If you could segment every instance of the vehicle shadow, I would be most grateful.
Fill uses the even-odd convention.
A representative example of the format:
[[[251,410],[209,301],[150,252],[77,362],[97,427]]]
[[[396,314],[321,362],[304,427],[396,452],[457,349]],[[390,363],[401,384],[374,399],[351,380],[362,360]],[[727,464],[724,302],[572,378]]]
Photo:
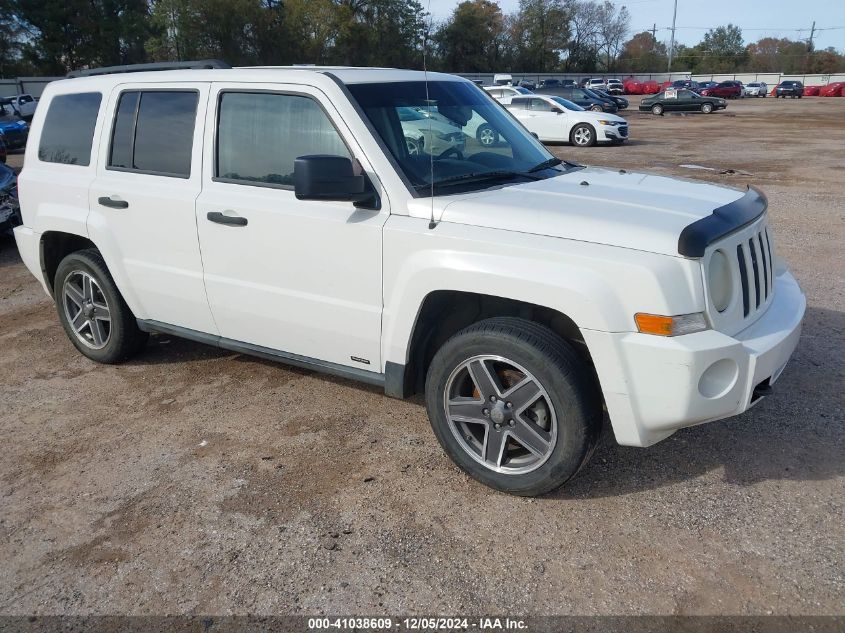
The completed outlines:
[[[613,497],[659,488],[695,478],[715,470],[722,470],[724,479],[735,486],[747,486],[768,480],[817,481],[845,475],[845,413],[841,386],[845,373],[845,361],[840,353],[845,346],[845,312],[810,307],[807,312],[802,339],[792,360],[776,384],[773,394],[748,412],[733,418],[681,430],[669,438],[649,448],[624,447],[617,445],[610,429],[606,428],[592,460],[574,480],[561,489],[548,495],[548,499]],[[379,394],[378,388],[339,378],[165,335],[154,335],[146,352],[130,363],[140,365],[231,358],[238,363],[256,363],[302,375],[318,375],[319,379]],[[425,416],[423,399],[415,396],[411,401]]]
[[[222,360],[230,360],[234,362],[262,365],[272,370],[282,370],[302,376],[317,375],[319,379],[360,389],[364,391],[379,391],[377,387],[358,382],[353,380],[321,373],[313,370],[286,364],[282,362],[233,351],[167,334],[152,333],[143,353],[128,361],[126,365],[145,366],[201,361]]]
[[[845,476],[845,400],[842,389],[845,372],[845,312],[809,307],[805,318],[803,335],[794,356],[774,387],[773,394],[740,416],[679,431],[664,441],[646,449],[619,446],[608,427],[591,461],[576,478],[547,498],[590,498],[613,497],[657,488],[697,477],[721,468],[725,481],[737,486],[749,486],[767,480],[817,481]]]

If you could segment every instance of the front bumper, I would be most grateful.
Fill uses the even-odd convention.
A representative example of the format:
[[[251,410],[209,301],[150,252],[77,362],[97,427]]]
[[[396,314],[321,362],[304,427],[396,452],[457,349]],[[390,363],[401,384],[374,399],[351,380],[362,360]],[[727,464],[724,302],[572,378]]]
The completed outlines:
[[[775,280],[773,301],[766,313],[750,326],[733,337],[714,330],[670,338],[634,333],[604,333],[584,331],[585,340],[596,365],[616,439],[622,445],[648,446],[667,437],[679,429],[740,414],[750,408],[779,377],[798,343],[806,301],[794,277],[784,270]]]
[[[597,141],[601,142],[604,141],[624,141],[628,139],[628,125],[620,126],[609,126],[603,125],[601,126],[597,126]]]

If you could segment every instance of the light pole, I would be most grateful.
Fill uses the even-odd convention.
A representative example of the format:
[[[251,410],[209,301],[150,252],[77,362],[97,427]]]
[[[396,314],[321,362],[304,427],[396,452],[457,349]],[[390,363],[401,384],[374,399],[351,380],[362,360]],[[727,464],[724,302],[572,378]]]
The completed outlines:
[[[670,45],[668,53],[668,62],[667,73],[671,73],[672,62],[673,58],[674,51],[675,29],[676,20],[677,12],[677,0],[674,0],[674,7],[670,41]]]

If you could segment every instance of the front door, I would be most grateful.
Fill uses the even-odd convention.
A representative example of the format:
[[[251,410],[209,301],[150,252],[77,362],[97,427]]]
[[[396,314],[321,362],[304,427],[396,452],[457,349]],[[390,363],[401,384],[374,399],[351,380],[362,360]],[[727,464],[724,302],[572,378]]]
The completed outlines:
[[[554,106],[546,100],[537,98],[531,98],[527,116],[534,120],[530,128],[532,131],[536,131],[540,139],[550,141],[568,140],[569,125],[567,125],[567,117],[565,113],[561,114],[556,111]],[[564,111],[564,107],[560,104],[559,109]]]
[[[377,189],[381,189],[359,146],[331,102],[318,89],[299,85],[216,83],[212,85],[206,124],[202,194],[197,199],[196,214],[208,299],[221,337],[259,347],[368,371],[380,372],[380,344],[382,305],[382,229],[389,213],[389,203],[382,191],[380,210],[357,208],[350,202],[298,201],[293,190],[294,159],[299,156],[321,154],[358,158]]]

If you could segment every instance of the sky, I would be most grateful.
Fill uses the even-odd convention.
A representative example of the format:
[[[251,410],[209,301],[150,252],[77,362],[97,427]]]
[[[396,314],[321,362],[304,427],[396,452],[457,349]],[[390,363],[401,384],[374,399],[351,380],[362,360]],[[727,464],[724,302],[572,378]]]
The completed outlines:
[[[841,51],[845,51],[845,0],[678,0],[678,11],[676,23],[676,42],[689,45],[697,44],[708,29],[729,23],[737,24],[742,30],[746,44],[767,36],[807,39],[814,19],[817,29],[840,27],[835,30],[817,30],[813,39],[817,50],[832,46]],[[627,7],[631,15],[632,34],[651,29],[655,22],[658,28],[657,38],[668,43],[670,36],[668,28],[672,25],[673,0],[612,0],[615,5]],[[420,0],[424,8],[428,7],[435,20],[446,19],[458,4],[458,0]],[[515,12],[519,0],[497,0],[504,13]]]

